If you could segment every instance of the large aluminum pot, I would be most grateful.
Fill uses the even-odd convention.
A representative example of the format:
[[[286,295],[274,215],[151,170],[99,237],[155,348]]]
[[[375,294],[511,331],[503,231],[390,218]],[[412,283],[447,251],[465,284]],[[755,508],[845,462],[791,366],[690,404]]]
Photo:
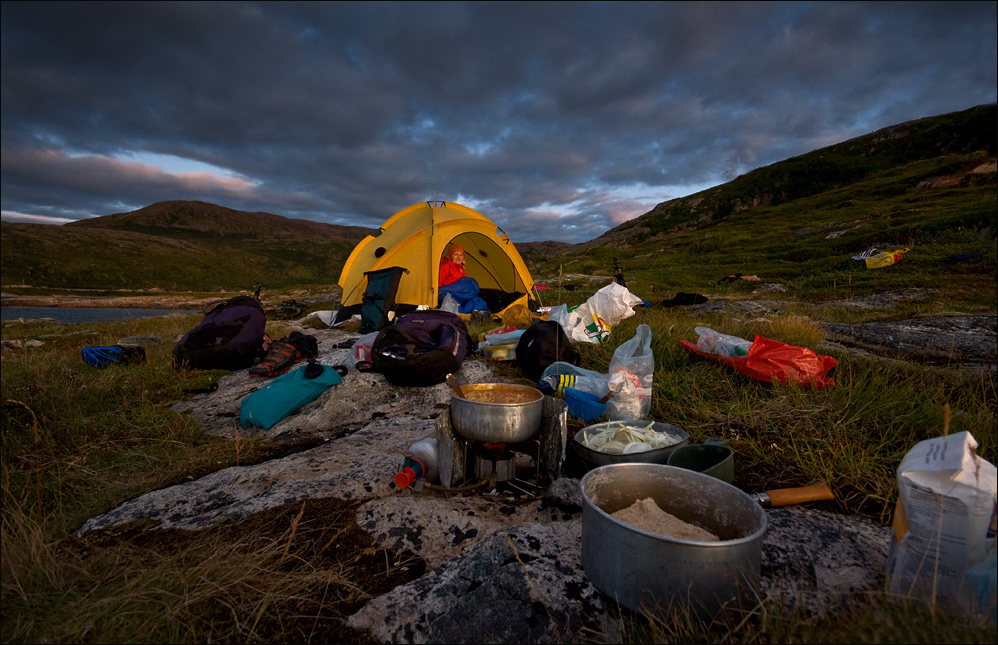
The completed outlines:
[[[535,434],[540,427],[544,395],[534,387],[503,383],[463,384],[462,391],[467,398],[461,398],[452,393],[450,413],[452,427],[456,433],[466,439],[490,443],[515,443],[527,440]]]
[[[597,588],[629,609],[653,614],[674,607],[687,607],[699,615],[710,615],[723,605],[729,606],[753,602],[757,596],[761,570],[761,544],[768,524],[762,507],[748,495],[731,485],[704,474],[661,464],[628,463],[602,466],[587,473],[581,481],[583,500],[582,535],[582,562],[586,574]],[[711,531],[721,539],[717,542],[700,542],[663,536],[641,530],[613,518],[611,514],[649,496],[663,510],[681,519]]]

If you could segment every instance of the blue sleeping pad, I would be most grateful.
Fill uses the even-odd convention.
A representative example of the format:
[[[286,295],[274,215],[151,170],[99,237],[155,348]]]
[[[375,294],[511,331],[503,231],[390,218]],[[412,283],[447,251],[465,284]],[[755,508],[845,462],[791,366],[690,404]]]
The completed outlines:
[[[332,367],[311,362],[306,365],[273,379],[270,383],[245,397],[241,402],[239,425],[243,428],[254,426],[267,430],[280,421],[316,398],[330,387],[341,382],[341,373],[346,374],[346,368],[341,366]],[[317,373],[317,367],[322,369],[314,378],[308,378],[305,371],[310,369]]]

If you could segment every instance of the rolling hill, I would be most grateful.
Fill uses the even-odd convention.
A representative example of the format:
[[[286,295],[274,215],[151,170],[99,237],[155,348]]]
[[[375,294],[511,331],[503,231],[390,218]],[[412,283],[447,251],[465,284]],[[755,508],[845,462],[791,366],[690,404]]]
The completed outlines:
[[[204,202],[172,201],[157,203],[138,210],[74,222],[60,227],[34,224],[2,223],[2,268],[4,285],[24,284],[56,288],[161,288],[169,290],[215,291],[221,289],[250,290],[256,281],[275,289],[289,285],[334,283],[346,258],[360,239],[376,231],[359,227],[347,227],[287,218],[267,213],[239,211]]]
[[[614,258],[622,264],[630,288],[650,300],[680,291],[703,291],[716,286],[718,279],[731,274],[758,275],[763,281],[778,284],[787,299],[831,299],[844,295],[911,287],[945,289],[950,295],[947,307],[995,311],[996,182],[995,157],[998,140],[998,108],[989,105],[904,123],[754,170],[720,186],[664,203],[588,242],[574,245],[558,242],[516,243],[535,278],[552,278],[560,272],[612,276]],[[114,288],[213,291],[221,289],[249,290],[256,281],[270,288],[334,283],[350,251],[370,230],[239,211],[200,202],[173,201],[59,226],[2,223],[2,284],[57,288]],[[896,247],[909,249],[905,262],[887,271],[868,271],[851,257],[871,248]],[[952,256],[974,256],[957,262]],[[727,289],[746,288],[741,282]]]

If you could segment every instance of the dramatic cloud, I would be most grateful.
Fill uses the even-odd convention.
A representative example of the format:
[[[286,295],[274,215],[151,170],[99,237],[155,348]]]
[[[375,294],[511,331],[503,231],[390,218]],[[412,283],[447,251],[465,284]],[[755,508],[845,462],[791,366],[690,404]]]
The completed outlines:
[[[727,181],[748,170],[904,121],[997,101],[996,3],[486,3],[13,3],[2,4],[2,99],[0,200],[5,221],[66,221],[134,209],[166,199],[198,199],[240,209],[374,228],[406,205],[425,200],[458,201],[494,219],[515,241],[591,239],[663,201]],[[191,161],[191,169],[154,165],[163,155]]]

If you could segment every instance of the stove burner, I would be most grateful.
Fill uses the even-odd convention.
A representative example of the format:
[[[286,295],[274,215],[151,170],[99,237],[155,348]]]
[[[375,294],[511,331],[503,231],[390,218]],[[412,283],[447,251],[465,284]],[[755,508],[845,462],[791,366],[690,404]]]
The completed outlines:
[[[516,477],[516,458],[513,452],[507,449],[506,444],[477,444],[473,459],[475,477],[483,481],[489,481],[494,475],[496,482],[506,482]]]

